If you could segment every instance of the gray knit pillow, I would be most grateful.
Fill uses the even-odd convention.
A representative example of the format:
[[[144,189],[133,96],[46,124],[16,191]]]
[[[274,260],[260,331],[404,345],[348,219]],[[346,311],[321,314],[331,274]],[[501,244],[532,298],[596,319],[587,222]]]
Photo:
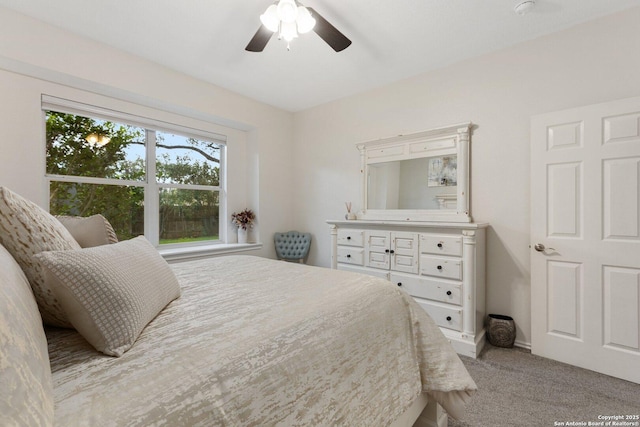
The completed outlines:
[[[43,252],[34,257],[45,267],[47,282],[67,313],[72,324],[84,338],[98,350],[111,356],[120,356],[131,347],[147,324],[156,317],[165,306],[180,295],[179,283],[170,267],[157,251],[144,237],[139,237],[114,244],[70,251]]]

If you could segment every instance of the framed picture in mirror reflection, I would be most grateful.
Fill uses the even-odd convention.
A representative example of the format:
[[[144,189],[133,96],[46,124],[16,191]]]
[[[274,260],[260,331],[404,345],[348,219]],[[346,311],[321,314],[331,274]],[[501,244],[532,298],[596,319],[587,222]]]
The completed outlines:
[[[445,155],[447,156],[430,157],[428,163],[428,187],[457,186],[457,155]]]

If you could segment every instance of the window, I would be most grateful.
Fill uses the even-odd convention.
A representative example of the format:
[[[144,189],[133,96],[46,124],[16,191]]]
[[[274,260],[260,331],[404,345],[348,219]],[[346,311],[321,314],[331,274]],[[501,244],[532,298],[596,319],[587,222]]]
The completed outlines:
[[[121,113],[87,106],[69,101],[53,102],[43,102],[46,125],[46,177],[49,184],[50,212],[55,215],[73,215],[88,216],[99,212],[110,221],[121,240],[144,234],[154,245],[220,241],[220,213],[225,201],[223,188],[225,151],[224,136]]]

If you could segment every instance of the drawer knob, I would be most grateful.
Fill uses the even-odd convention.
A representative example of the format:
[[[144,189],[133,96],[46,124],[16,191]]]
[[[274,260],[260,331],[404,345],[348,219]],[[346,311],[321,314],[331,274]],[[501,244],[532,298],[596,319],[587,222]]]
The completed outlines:
[[[351,240],[351,236],[347,236],[347,240]]]
[[[451,316],[447,316],[446,319],[447,321],[451,321],[452,320]]]
[[[452,293],[451,291],[447,291],[446,293],[449,297]]]
[[[349,258],[352,256],[349,254],[347,254],[346,257]]]
[[[393,254],[396,252],[394,250],[390,250],[390,253]]]
[[[389,253],[390,251],[391,250],[387,249],[386,248],[385,253]]]
[[[440,264],[439,266],[438,264],[437,269],[441,271],[443,268]]]
[[[438,248],[442,248],[443,247],[443,243],[441,242],[440,241],[437,245]]]
[[[402,286],[402,284],[403,283],[399,282],[398,281],[397,286],[401,287],[399,286]]]

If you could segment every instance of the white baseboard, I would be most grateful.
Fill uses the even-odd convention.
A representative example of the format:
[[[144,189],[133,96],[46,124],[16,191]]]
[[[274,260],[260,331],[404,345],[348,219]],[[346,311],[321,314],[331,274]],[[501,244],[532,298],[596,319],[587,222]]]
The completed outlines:
[[[530,351],[531,349],[531,343],[519,341],[516,340],[514,343],[514,346],[517,347],[526,349]]]

